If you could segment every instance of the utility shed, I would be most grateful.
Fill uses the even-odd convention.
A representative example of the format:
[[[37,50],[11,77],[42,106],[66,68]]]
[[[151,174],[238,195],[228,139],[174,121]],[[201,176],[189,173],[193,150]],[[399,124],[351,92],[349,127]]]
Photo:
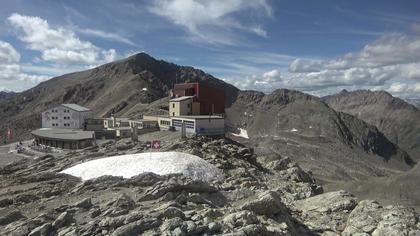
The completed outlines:
[[[223,116],[200,115],[198,116],[189,116],[171,117],[172,122],[172,126],[174,126],[176,130],[181,130],[184,125],[186,133],[208,136],[215,135],[225,135],[225,120]]]
[[[87,131],[71,129],[60,129],[43,128],[32,131],[32,134],[34,138],[36,143],[48,146],[66,149],[80,149],[88,147],[94,145],[95,136],[93,131]]]

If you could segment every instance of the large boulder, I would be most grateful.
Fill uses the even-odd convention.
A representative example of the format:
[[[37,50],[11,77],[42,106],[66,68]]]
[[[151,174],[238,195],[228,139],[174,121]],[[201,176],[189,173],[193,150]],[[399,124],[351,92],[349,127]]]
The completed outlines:
[[[74,220],[72,214],[66,211],[59,215],[55,220],[52,225],[55,229],[58,229],[62,227],[70,225]]]
[[[356,198],[352,195],[344,191],[337,191],[335,192],[329,192],[301,200],[296,201],[295,204],[294,210],[298,212],[296,215],[310,230],[320,232],[328,231],[337,232],[343,231],[349,214],[356,206],[357,204]]]
[[[241,206],[241,209],[245,210],[249,210],[259,215],[262,215],[273,216],[280,213],[284,214],[288,214],[286,206],[283,204],[280,197],[276,192],[272,191],[265,191],[257,196],[257,199],[248,202]]]
[[[391,236],[403,235],[414,236],[420,235],[420,230],[419,226],[418,217],[416,213],[413,209],[401,206],[390,206],[385,208],[383,213],[382,213],[377,226],[375,230],[373,231],[372,236],[390,235]]]
[[[380,219],[380,217],[383,212],[383,207],[375,201],[365,200],[360,202],[356,207],[350,214],[347,221],[345,230],[343,231],[343,235],[351,235],[358,234],[362,235],[366,234],[371,234],[376,228]]]
[[[259,222],[258,218],[257,217],[254,212],[247,210],[242,210],[244,211],[236,212],[232,213],[224,217],[223,222],[223,223],[227,225],[231,228],[241,227],[246,226],[252,224],[258,224]]]
[[[92,203],[91,198],[87,197],[89,198],[85,198],[79,201],[74,204],[74,207],[85,209],[89,209],[91,208],[93,204]]]
[[[28,235],[29,236],[48,236],[53,234],[53,229],[51,223],[46,223],[32,230]]]
[[[217,188],[214,187],[205,182],[201,181],[193,180],[187,177],[179,175],[175,175],[169,179],[165,181],[161,181],[155,184],[151,187],[146,190],[143,197],[140,199],[144,201],[153,200],[159,198],[170,192],[181,192],[183,191],[195,193],[209,193],[218,192]]]

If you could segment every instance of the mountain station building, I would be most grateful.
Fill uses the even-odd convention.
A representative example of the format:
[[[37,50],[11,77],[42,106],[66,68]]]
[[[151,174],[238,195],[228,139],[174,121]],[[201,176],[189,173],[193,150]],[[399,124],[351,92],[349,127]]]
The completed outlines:
[[[74,129],[62,129],[43,128],[32,131],[33,136],[36,144],[65,149],[80,149],[88,147],[93,145],[95,141],[95,136],[94,132],[90,131],[86,131]]]
[[[32,135],[34,138],[36,144],[65,149],[78,149],[85,148],[94,144],[95,142],[95,133],[92,131],[84,131],[83,129],[85,125],[85,120],[93,117],[93,114],[90,109],[76,104],[62,104],[62,105],[51,108],[42,112],[42,128],[32,131]]]
[[[62,104],[62,105],[52,108],[42,112],[42,128],[47,128],[70,129],[83,129],[84,127],[85,119],[94,117],[90,109],[76,104]]]

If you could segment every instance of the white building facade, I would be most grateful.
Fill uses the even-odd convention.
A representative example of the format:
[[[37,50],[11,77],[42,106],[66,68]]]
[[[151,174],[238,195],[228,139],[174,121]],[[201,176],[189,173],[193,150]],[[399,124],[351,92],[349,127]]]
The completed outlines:
[[[76,104],[63,104],[61,105],[42,112],[42,128],[50,128],[73,129],[83,129],[84,127],[85,119],[89,118],[93,118],[93,114],[89,108],[83,107]]]

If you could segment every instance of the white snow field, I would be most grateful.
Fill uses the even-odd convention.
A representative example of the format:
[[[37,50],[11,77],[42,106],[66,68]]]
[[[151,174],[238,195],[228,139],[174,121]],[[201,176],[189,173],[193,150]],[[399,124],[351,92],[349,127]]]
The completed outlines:
[[[124,178],[129,178],[142,173],[148,172],[152,172],[156,174],[161,175],[180,173],[190,177],[195,180],[209,181],[216,179],[221,179],[223,175],[221,170],[197,156],[185,153],[177,152],[152,152],[148,153],[142,153],[125,155],[108,157],[85,162],[59,172],[79,177],[83,180],[87,180],[106,175],[121,176]]]

